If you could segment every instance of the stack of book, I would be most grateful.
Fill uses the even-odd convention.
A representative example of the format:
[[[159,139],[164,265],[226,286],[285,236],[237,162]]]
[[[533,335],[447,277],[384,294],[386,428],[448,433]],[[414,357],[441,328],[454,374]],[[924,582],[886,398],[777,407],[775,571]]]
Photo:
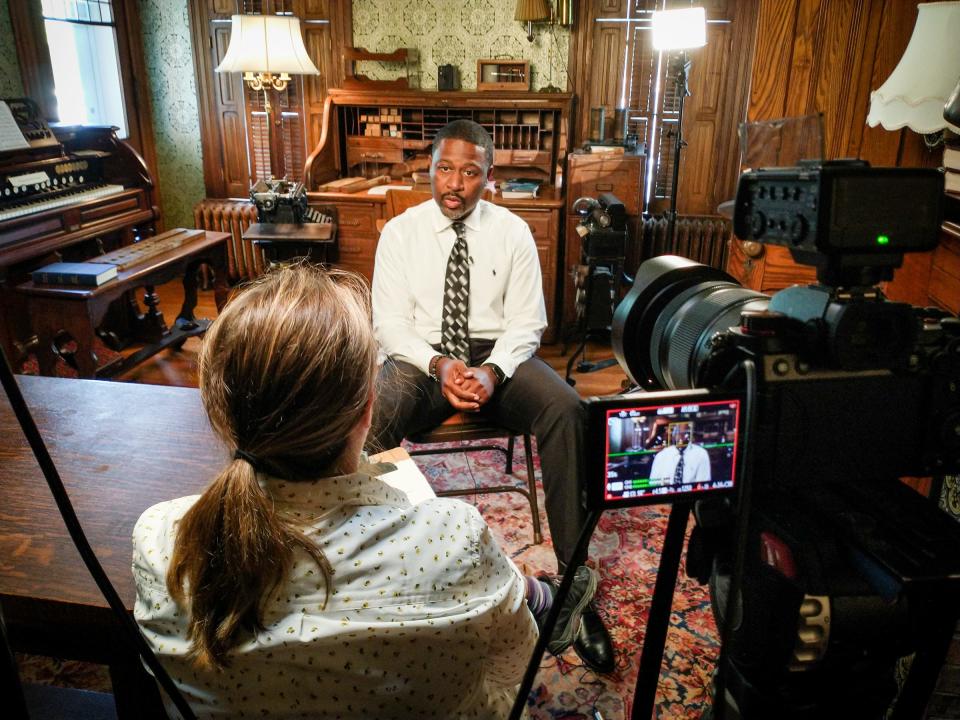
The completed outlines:
[[[945,197],[944,220],[960,224],[960,141],[946,144],[944,151]]]
[[[524,198],[536,198],[540,185],[540,181],[522,178],[516,178],[505,181],[501,183],[501,194],[503,198],[521,199]]]
[[[92,287],[97,287],[116,277],[118,271],[116,265],[107,263],[52,263],[30,273],[34,283],[48,285],[66,285]]]
[[[945,189],[947,192],[960,193],[960,144],[946,144],[944,152],[945,184]]]

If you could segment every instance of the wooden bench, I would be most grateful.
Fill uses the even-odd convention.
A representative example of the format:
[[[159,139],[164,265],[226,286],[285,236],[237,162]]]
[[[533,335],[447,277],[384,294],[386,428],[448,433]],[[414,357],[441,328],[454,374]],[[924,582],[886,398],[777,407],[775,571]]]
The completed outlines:
[[[18,290],[26,294],[31,323],[38,338],[37,355],[40,374],[51,376],[55,374],[59,337],[67,333],[78,346],[73,354],[79,378],[96,378],[119,374],[168,347],[179,348],[187,338],[205,333],[210,321],[194,318],[193,311],[197,302],[197,266],[209,264],[214,269],[214,292],[217,308],[221,310],[227,299],[227,233],[198,230],[175,229],[88,261],[118,264],[118,276],[98,287],[84,287],[39,284],[28,282],[18,286]],[[135,313],[133,330],[138,341],[146,343],[139,351],[98,370],[93,345],[96,331],[111,304],[126,293],[141,287],[145,288],[146,313]],[[177,278],[183,277],[184,301],[173,328],[168,328],[160,311],[154,287]]]

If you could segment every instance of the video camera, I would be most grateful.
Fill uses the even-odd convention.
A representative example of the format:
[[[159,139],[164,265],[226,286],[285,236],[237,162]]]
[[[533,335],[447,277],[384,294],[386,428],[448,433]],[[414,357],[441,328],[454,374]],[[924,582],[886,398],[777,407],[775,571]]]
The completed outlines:
[[[613,193],[601,193],[597,198],[581,197],[573,203],[573,211],[579,215],[580,219],[575,229],[581,240],[580,263],[574,268],[575,306],[580,333],[585,339],[588,332],[609,331],[613,313],[620,289],[628,234],[627,230],[625,206]]]
[[[727,627],[718,674],[727,718],[880,718],[897,693],[893,670],[898,658],[915,652],[912,668],[896,700],[894,717],[917,717],[932,688],[957,621],[960,593],[960,526],[899,479],[905,476],[937,476],[960,472],[960,320],[943,311],[887,301],[875,283],[891,278],[906,253],[935,248],[942,215],[943,175],[934,169],[873,168],[858,160],[747,172],[740,179],[733,222],[738,237],[787,246],[797,261],[817,267],[819,285],[787,288],[771,296],[743,288],[725,272],[674,256],[658,256],[641,264],[632,288],[614,313],[612,341],[620,365],[644,393],[588,401],[587,478],[591,508],[694,499],[697,524],[688,546],[687,573],[709,584],[718,627]],[[692,441],[706,450],[711,471],[707,480],[653,472],[655,446],[644,445],[664,416],[667,423],[691,423]]]

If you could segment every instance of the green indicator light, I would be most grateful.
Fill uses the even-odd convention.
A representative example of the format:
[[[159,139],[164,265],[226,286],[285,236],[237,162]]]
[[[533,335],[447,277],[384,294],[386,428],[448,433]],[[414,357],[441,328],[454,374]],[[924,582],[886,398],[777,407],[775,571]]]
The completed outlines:
[[[876,241],[878,245],[888,245],[890,241],[889,236],[881,234],[877,236]]]

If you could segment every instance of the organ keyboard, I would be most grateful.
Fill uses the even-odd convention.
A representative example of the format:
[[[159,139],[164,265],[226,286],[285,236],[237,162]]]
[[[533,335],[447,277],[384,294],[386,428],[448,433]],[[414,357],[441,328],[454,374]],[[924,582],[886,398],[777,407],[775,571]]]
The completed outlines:
[[[0,222],[9,219],[16,218],[41,212],[118,194],[125,189],[122,185],[108,184],[98,184],[88,188],[72,189],[44,195],[35,200],[25,201],[11,205],[0,210]]]
[[[152,234],[159,214],[154,202],[154,181],[142,157],[117,135],[114,127],[48,126],[30,99],[5,99],[29,147],[0,152],[0,341],[13,363],[19,362],[30,348],[33,335],[24,299],[12,289],[27,279],[31,270],[57,260],[80,261],[130,243],[136,238]]]

